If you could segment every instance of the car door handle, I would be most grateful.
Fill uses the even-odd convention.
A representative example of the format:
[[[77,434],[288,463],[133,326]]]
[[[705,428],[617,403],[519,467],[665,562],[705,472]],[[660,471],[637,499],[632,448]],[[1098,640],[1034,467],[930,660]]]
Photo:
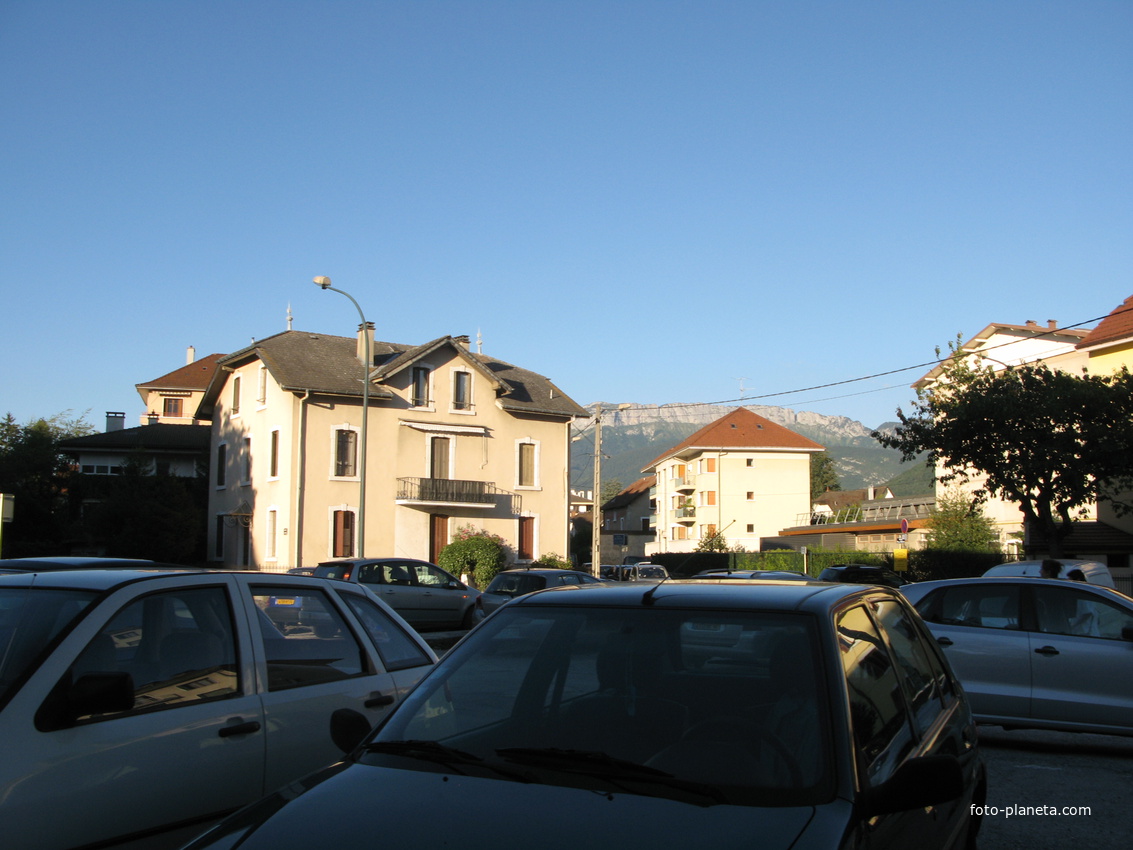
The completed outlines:
[[[1048,645],[1035,650],[1036,653],[1048,656],[1052,656],[1060,654],[1058,650],[1053,647]]]
[[[218,732],[219,737],[228,737],[238,735],[251,734],[259,731],[262,725],[257,721],[248,721],[246,722],[238,722],[228,726],[222,727]]]
[[[376,692],[364,701],[365,708],[372,708],[383,707],[391,705],[395,702],[395,696],[388,694],[384,694]]]
[[[938,637],[937,640],[938,644],[944,646],[949,646],[953,645],[953,641],[947,637]]]

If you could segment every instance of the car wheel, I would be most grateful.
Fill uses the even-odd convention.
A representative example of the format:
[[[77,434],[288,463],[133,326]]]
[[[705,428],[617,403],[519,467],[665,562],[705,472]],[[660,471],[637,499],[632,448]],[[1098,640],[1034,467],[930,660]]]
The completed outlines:
[[[475,605],[471,605],[465,612],[462,622],[462,628],[467,630],[472,628],[484,618],[484,614]]]

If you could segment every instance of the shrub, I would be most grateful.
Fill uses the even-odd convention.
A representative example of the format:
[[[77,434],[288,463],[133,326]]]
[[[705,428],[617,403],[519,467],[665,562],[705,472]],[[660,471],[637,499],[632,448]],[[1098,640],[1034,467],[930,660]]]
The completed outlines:
[[[547,553],[538,558],[535,563],[543,567],[563,569],[574,569],[573,564],[569,561],[561,558],[555,553]]]
[[[506,559],[505,543],[502,537],[468,526],[462,526],[453,534],[453,541],[443,548],[438,558],[438,565],[454,575],[470,574],[476,587],[484,588],[502,568]]]

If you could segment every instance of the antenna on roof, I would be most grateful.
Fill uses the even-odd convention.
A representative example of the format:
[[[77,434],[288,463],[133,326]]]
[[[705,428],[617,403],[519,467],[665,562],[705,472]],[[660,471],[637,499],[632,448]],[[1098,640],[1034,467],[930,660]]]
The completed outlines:
[[[477,353],[480,354],[482,353],[482,335],[479,328],[477,330],[476,342],[477,346]]]
[[[292,330],[293,319],[292,314],[290,302],[289,301],[287,309],[287,330],[290,331]]]
[[[745,396],[746,390],[744,383],[747,379],[746,377],[742,377],[738,378],[735,378],[739,383],[740,400],[743,400]]]

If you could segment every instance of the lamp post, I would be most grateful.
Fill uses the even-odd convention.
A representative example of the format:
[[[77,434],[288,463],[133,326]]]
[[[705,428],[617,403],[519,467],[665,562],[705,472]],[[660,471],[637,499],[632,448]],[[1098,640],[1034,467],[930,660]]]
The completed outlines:
[[[366,503],[367,448],[368,442],[367,437],[370,373],[372,366],[372,350],[368,324],[359,303],[348,293],[332,286],[330,278],[325,276],[318,276],[313,279],[314,283],[325,290],[330,290],[343,295],[351,301],[357,310],[361,321],[361,329],[364,341],[364,356],[362,386],[362,413],[358,517],[358,548],[357,557],[365,557]]]

